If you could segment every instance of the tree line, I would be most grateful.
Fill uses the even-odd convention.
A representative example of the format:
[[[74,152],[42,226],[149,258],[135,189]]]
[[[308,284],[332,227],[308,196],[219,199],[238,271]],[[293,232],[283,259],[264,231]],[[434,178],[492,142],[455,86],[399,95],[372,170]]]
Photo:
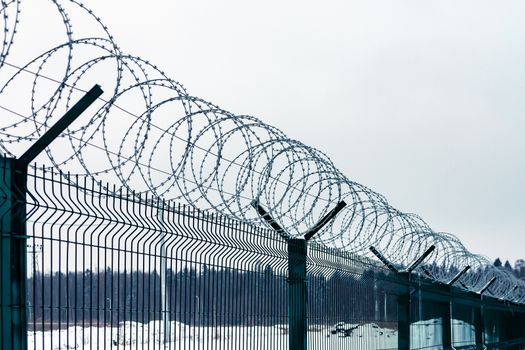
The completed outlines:
[[[146,271],[120,272],[109,269],[95,272],[91,271],[45,274],[37,274],[28,281],[29,322],[36,325],[57,324],[61,327],[72,325],[97,326],[114,325],[124,321],[132,321],[146,323],[164,317],[187,324],[204,325],[263,325],[286,324],[288,312],[288,291],[286,277],[275,273],[270,265],[259,271],[246,271],[230,269],[212,269],[203,265],[201,269],[185,268],[179,271],[168,270],[164,282],[157,271]],[[328,277],[321,274],[313,274],[308,277],[309,309],[308,313],[312,324],[332,324],[343,321],[374,322],[395,320],[396,304],[396,286],[381,275],[368,270],[361,274],[353,274],[337,271]]]
[[[506,260],[503,264],[500,258],[498,258],[494,261],[493,265],[499,268],[505,269],[513,273],[516,277],[521,279],[525,279],[525,262],[522,260],[518,260],[513,268],[512,266],[508,260]]]
[[[65,327],[69,325],[98,326],[116,325],[125,321],[145,323],[163,318],[188,324],[207,326],[234,325],[271,325],[288,323],[288,290],[286,276],[275,273],[270,265],[253,271],[224,268],[211,268],[206,265],[188,264],[188,267],[176,271],[168,269],[164,281],[158,271],[114,271],[109,268],[99,271],[41,273],[37,273],[28,280],[29,323],[40,329],[52,324],[56,327]],[[352,273],[333,269],[330,274],[312,273],[307,277],[308,295],[308,315],[310,324],[334,324],[339,322],[358,323],[392,323],[397,321],[397,302],[400,284],[391,276],[372,270],[365,270],[360,273]],[[432,309],[427,317],[434,317]],[[482,273],[482,271],[474,271],[470,273]]]

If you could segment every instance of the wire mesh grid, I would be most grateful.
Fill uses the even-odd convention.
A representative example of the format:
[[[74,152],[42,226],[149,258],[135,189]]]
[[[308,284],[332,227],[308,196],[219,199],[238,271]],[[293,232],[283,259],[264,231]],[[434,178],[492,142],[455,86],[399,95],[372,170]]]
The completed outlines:
[[[2,228],[1,248],[4,253],[9,239],[24,239],[26,243],[27,278],[26,309],[5,302],[6,275],[1,275],[2,312],[27,313],[27,349],[99,348],[158,349],[289,349],[290,331],[289,279],[287,241],[275,232],[187,206],[123,191],[117,191],[88,177],[72,176],[35,167],[30,169],[27,183],[25,235],[5,231],[14,205],[10,200],[10,193],[19,192],[5,176],[7,164],[4,160],[0,166],[4,175],[0,182],[0,200]],[[438,296],[436,282],[414,273],[408,283],[376,260],[312,242],[307,248],[307,341],[309,349],[397,349],[403,324],[400,306],[403,296],[408,294],[409,316],[409,343],[411,349],[440,349],[445,347],[443,331],[451,329],[451,343],[457,348],[475,347],[478,315],[483,308],[483,341],[488,347],[521,349],[525,319],[523,310],[509,307],[504,303],[489,305],[465,296],[451,300]]]

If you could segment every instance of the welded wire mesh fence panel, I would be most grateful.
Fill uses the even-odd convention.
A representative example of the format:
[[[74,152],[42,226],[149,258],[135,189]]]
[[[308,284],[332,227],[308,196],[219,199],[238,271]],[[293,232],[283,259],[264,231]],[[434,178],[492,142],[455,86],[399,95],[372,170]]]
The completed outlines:
[[[42,169],[29,171],[24,206],[13,202],[22,191],[7,177],[21,174],[7,171],[8,162],[0,163],[1,252],[1,334],[4,340],[18,326],[25,332],[29,349],[103,348],[152,349],[288,349],[291,334],[289,302],[289,271],[288,242],[274,232],[188,207],[107,186],[86,177],[71,176]],[[472,347],[482,342],[490,348],[524,349],[525,312],[520,306],[454,290],[420,275],[400,273],[386,268],[379,262],[351,253],[309,242],[306,281],[308,293],[306,340],[310,349],[441,349],[447,346],[446,330],[450,330],[450,344],[458,348]],[[17,285],[9,263],[18,258],[11,247],[23,238],[27,256],[27,298],[13,298]],[[13,224],[13,218],[28,225],[26,232]],[[9,348],[24,348],[21,340],[16,347]],[[25,206],[26,214],[19,212]]]
[[[460,299],[457,301],[453,301],[452,306],[452,318],[451,322],[452,334],[452,345],[457,348],[475,345],[475,334],[476,312],[479,306],[475,305],[462,303]]]
[[[308,336],[311,349],[397,349],[397,300],[399,292],[397,282],[385,269],[368,259],[351,254],[317,245],[311,245],[309,250],[308,275],[309,285],[309,327]]]
[[[412,294],[411,302],[412,306],[411,311],[410,340],[410,345],[411,349],[443,349],[443,333],[446,326],[445,319],[443,315],[443,310],[448,307],[448,304],[434,302],[430,302],[422,298],[420,293],[417,292]]]
[[[500,342],[501,324],[499,317],[499,313],[495,310],[484,310],[484,337],[485,343],[490,344],[496,344]]]
[[[241,348],[287,348],[287,321],[286,248],[284,241],[271,232],[205,213],[184,206],[151,199],[138,194],[118,192],[87,179],[39,170],[29,175],[28,216],[29,271],[28,290],[29,322],[29,348],[168,348],[178,349]]]

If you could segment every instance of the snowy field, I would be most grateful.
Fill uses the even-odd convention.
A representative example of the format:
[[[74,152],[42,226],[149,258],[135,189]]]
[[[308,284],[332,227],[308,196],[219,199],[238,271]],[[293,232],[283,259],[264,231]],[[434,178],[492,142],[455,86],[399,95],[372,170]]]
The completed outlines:
[[[161,322],[153,321],[148,324],[126,322],[117,327],[98,328],[94,327],[84,328],[77,326],[66,329],[42,332],[30,332],[28,336],[28,349],[108,349],[112,348],[131,349],[263,349],[288,349],[288,325],[241,327],[228,326],[222,327],[201,327],[191,326],[178,322],[170,322],[166,342]],[[311,325],[308,331],[309,348],[333,350],[342,349],[397,349],[397,331],[380,327],[372,322],[368,324],[344,324],[345,329],[356,328],[347,336],[340,332],[333,335],[334,326],[318,325]],[[430,320],[411,324],[411,349],[441,349],[442,335],[441,323],[436,320]],[[454,319],[452,332],[455,344],[465,345],[474,342],[474,328],[470,325]]]
[[[160,321],[154,321],[144,325],[133,322],[124,322],[120,327],[108,328],[82,328],[77,326],[67,329],[44,332],[30,332],[28,342],[29,349],[107,349],[111,348],[142,349],[264,349],[288,349],[288,329],[286,325],[243,327],[198,327],[190,326],[177,322],[170,322],[170,331],[168,341],[164,343],[164,335]],[[391,349],[397,348],[397,332],[389,329],[382,329],[374,324],[361,325],[348,336],[330,333],[335,327],[324,326],[310,326],[308,337],[309,347],[316,349]]]
[[[441,320],[434,319],[432,320],[420,321],[411,324],[410,335],[411,340],[410,345],[411,349],[442,349],[442,338],[443,336]],[[454,346],[475,345],[475,330],[473,326],[460,320],[453,319],[451,328],[452,334],[452,341]]]

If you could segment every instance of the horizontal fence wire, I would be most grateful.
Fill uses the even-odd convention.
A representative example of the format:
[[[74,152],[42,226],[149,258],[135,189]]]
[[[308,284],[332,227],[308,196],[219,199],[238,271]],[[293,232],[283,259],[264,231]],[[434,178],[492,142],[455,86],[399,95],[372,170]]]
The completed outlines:
[[[317,332],[310,333],[310,349],[397,349],[397,313],[396,302],[398,294],[396,282],[384,268],[369,259],[350,253],[329,248],[312,243],[309,248],[308,274],[310,303],[309,304],[309,325],[324,325],[317,328]]]
[[[289,349],[290,331],[289,284],[287,241],[275,232],[187,206],[116,190],[87,177],[72,176],[33,167],[28,174],[26,203],[27,277],[27,344],[29,349],[110,349]],[[308,295],[306,336],[309,349],[398,349],[401,329],[400,299],[409,295],[409,349],[444,349],[443,330],[450,328],[452,345],[459,349],[476,347],[476,329],[479,325],[477,316],[483,308],[483,342],[490,348],[524,349],[524,344],[519,333],[525,329],[525,311],[502,303],[490,305],[469,297],[447,300],[432,291],[438,287],[416,273],[408,282],[376,260],[311,242],[308,246],[306,279]],[[10,193],[18,191],[3,176],[0,188],[0,205],[2,209],[2,250],[8,239],[19,234],[5,231],[10,208]],[[15,308],[2,302],[2,312]],[[6,289],[4,276],[0,276],[0,288]],[[5,161],[1,174],[7,174]]]
[[[0,54],[2,109],[0,148],[7,157],[16,157],[25,148],[34,157],[59,115],[69,114],[75,101],[95,82],[106,90],[83,115],[46,149],[43,160],[57,169],[90,175],[77,176],[31,167],[27,176],[19,163],[32,157],[0,159],[0,346],[1,350],[103,348],[148,349],[299,349],[365,349],[456,349],[486,348],[524,349],[525,339],[525,283],[509,271],[493,266],[485,257],[469,252],[454,234],[434,231],[421,217],[393,208],[384,196],[346,177],[325,153],[292,138],[256,117],[234,114],[191,94],[151,61],[123,52],[104,22],[81,1],[50,0],[48,10],[28,6],[22,13],[21,0],[3,1],[4,37]],[[42,35],[40,27],[23,18],[43,17],[63,28],[62,35]],[[288,240],[272,230],[250,225],[262,222],[251,204],[259,203]],[[325,220],[322,229],[310,231],[321,217],[345,203],[334,219]],[[389,267],[354,253],[374,255]],[[304,232],[315,233],[314,244],[303,239]],[[11,48],[22,41],[24,57]],[[117,181],[114,187],[92,179]],[[15,33],[23,33],[21,40],[15,40]],[[214,213],[194,208],[209,208]],[[174,200],[164,201],[150,195]],[[26,39],[38,38],[38,44]]]
[[[87,179],[71,178],[42,170],[31,176],[29,181],[28,226],[28,242],[35,248],[29,255],[31,269],[28,286],[29,320],[29,347],[53,349],[64,346],[94,348],[124,347],[129,348],[166,348],[182,349],[195,348],[287,348],[286,248],[282,239],[268,231],[179,205],[148,198],[138,198],[130,193],[110,194],[104,186]]]

